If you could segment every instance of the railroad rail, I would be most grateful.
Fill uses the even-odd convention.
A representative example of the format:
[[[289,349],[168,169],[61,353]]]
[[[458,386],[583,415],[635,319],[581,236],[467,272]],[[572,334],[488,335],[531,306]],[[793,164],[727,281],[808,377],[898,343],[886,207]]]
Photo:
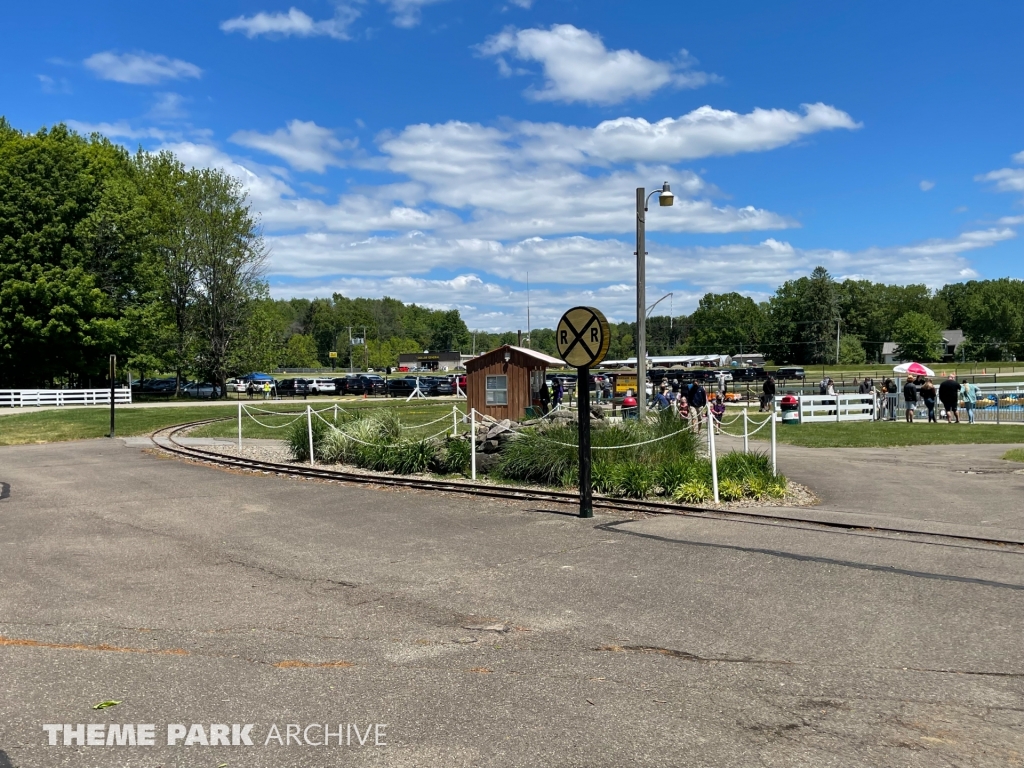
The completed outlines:
[[[524,501],[543,501],[569,505],[578,504],[579,497],[575,493],[539,488],[486,484],[451,480],[437,480],[355,472],[235,457],[179,443],[174,439],[182,433],[197,427],[228,419],[218,418],[196,421],[164,428],[153,433],[152,438],[161,450],[174,455],[226,468],[294,477],[371,485],[397,487]],[[990,545],[1024,554],[1024,541],[919,530],[886,526],[877,526],[785,515],[775,515],[749,510],[727,510],[648,500],[636,500],[594,495],[593,507],[624,512],[693,517],[775,525],[795,525],[802,528],[866,534],[878,534],[948,540]]]

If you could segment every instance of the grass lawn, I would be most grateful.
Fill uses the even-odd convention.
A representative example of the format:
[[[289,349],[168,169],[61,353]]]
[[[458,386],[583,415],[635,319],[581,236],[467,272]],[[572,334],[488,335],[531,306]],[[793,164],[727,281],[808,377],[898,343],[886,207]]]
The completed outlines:
[[[869,422],[819,423],[777,426],[777,438],[780,443],[810,447],[890,447],[947,444],[1010,443],[1024,443],[1024,426],[1016,425],[977,424],[971,425],[965,423],[949,425],[943,422],[930,424],[926,422],[907,424],[901,420],[896,422]],[[769,426],[754,435],[754,439],[769,440]]]
[[[1009,461],[1024,462],[1024,449],[1012,449],[1002,456],[1003,459]]]
[[[105,408],[67,408],[0,416],[0,446],[64,441],[105,437],[109,430],[109,410]],[[142,408],[126,406],[118,408],[116,414],[116,433],[120,437],[145,435],[167,426],[205,419],[227,417],[230,421],[209,425],[196,432],[194,436],[237,436],[237,404]],[[392,405],[401,408],[403,421],[412,424],[421,424],[451,413],[453,402],[421,401],[399,405],[392,401],[360,401],[339,403],[343,409],[371,408]],[[243,436],[251,438],[284,438],[285,429],[267,429],[246,418],[243,423]],[[305,411],[305,404],[300,402],[270,403],[255,400],[251,405],[269,410],[298,413]],[[271,426],[283,425],[295,417],[259,416],[260,420]],[[316,408],[326,408],[330,403],[326,401],[308,401]],[[439,422],[436,429],[441,429],[446,422]],[[463,401],[459,407],[464,410],[465,405]]]

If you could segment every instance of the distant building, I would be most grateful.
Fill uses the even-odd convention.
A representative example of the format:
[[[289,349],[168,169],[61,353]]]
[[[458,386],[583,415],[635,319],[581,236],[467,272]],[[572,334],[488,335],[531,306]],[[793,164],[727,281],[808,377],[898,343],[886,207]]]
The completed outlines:
[[[423,368],[431,370],[443,371],[454,370],[458,368],[464,368],[466,362],[473,357],[456,351],[432,352],[399,354],[398,364],[400,368],[411,369],[419,369]]]
[[[670,367],[676,365],[681,365],[685,367],[725,367],[729,365],[732,359],[729,355],[672,355],[652,356],[648,355],[648,368],[661,367]],[[637,360],[636,356],[620,360],[605,360],[600,364],[600,368],[611,368],[620,367],[635,368]],[[751,354],[739,356],[736,359],[745,359],[762,356]]]
[[[942,330],[943,344],[943,361],[948,362],[955,361],[959,356],[959,350],[965,340],[965,336],[962,330],[955,329]],[[908,361],[901,359],[896,353],[897,343],[891,342],[883,342],[882,355],[882,364],[895,364]]]

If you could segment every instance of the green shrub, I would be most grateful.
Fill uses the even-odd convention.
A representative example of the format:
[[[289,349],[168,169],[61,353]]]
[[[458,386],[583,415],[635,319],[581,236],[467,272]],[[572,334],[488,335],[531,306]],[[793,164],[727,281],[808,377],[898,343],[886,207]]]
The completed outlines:
[[[399,474],[417,474],[427,472],[434,460],[436,450],[434,442],[424,440],[400,444],[393,447],[390,451],[389,470]]]
[[[629,498],[642,499],[652,494],[655,487],[655,473],[649,465],[641,462],[629,462],[622,465],[619,470],[619,491],[622,496]]]
[[[713,497],[713,492],[711,484],[701,479],[692,479],[686,481],[679,486],[673,495],[675,500],[687,503],[698,503],[705,502]]]
[[[605,461],[599,461],[592,463],[591,477],[593,490],[598,493],[610,495],[617,495],[619,492],[619,466]]]
[[[290,452],[296,461],[309,462],[309,423],[306,418],[300,418],[289,427],[287,433],[287,441]],[[323,450],[323,443],[328,434],[332,431],[332,427],[314,415],[311,422],[313,435],[314,457],[319,461],[325,461]]]
[[[732,478],[724,478],[719,484],[719,499],[722,501],[735,501],[743,498],[744,492],[744,485],[739,481]]]
[[[461,474],[465,475],[470,472],[471,458],[471,447],[469,441],[456,438],[448,438],[435,454],[431,469],[440,474]]]

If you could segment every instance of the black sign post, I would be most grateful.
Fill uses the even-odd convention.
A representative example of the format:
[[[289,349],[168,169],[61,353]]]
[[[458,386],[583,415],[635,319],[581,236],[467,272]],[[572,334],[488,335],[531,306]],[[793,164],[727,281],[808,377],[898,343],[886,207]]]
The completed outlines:
[[[560,355],[569,365],[577,368],[577,385],[580,509],[579,516],[583,518],[593,518],[591,476],[591,439],[589,383],[590,367],[602,361],[606,355],[610,341],[610,331],[606,319],[600,311],[591,307],[575,307],[564,314],[556,328],[556,344]]]
[[[591,435],[590,412],[589,383],[589,367],[581,367],[577,369],[578,407],[578,424],[579,462],[580,518],[593,518],[591,471]]]

